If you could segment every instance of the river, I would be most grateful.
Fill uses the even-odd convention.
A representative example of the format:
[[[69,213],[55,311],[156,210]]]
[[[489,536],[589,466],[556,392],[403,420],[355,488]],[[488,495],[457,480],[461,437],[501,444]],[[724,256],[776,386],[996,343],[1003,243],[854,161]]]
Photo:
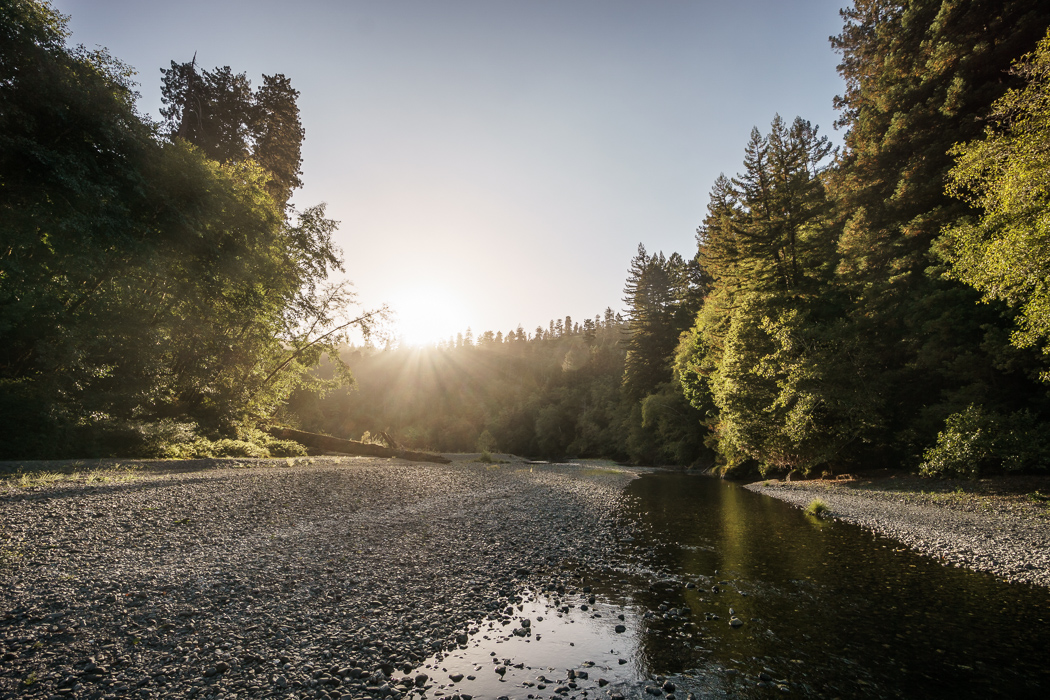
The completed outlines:
[[[515,612],[518,625],[479,620],[466,645],[429,660],[418,670],[431,676],[429,697],[520,698],[703,697],[926,698],[1050,698],[1050,590],[1000,581],[990,575],[947,567],[852,525],[816,519],[784,503],[716,479],[662,472],[641,475],[625,491],[622,516],[630,521],[637,535],[610,554],[607,569],[575,569],[567,562],[563,577],[527,591]]]

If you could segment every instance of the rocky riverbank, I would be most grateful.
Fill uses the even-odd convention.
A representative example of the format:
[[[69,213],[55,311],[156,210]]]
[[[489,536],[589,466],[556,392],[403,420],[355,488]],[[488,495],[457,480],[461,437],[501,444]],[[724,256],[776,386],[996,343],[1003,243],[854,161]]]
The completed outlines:
[[[772,480],[750,484],[746,488],[805,508],[814,498],[823,501],[829,509],[828,516],[864,527],[904,543],[916,550],[950,565],[989,572],[1006,580],[1050,587],[1050,478],[1003,477],[976,481],[932,481],[902,474],[887,474],[839,481],[820,480],[787,482]]]
[[[132,464],[51,477],[30,474],[0,483],[0,698],[236,697],[398,698],[418,691],[427,681],[404,676],[430,655],[464,640],[471,621],[510,619],[526,580],[558,587],[571,573],[561,565],[598,566],[630,528],[618,518],[618,498],[632,474],[627,471],[520,463],[490,465],[461,461],[439,466],[369,458],[317,458],[308,460],[237,461],[205,460],[189,464]]]

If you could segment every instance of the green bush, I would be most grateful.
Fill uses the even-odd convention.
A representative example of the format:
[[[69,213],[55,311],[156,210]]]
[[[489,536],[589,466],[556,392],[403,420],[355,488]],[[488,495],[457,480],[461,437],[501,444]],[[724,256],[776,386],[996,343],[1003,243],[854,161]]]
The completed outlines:
[[[1045,425],[1040,425],[1032,414],[1024,410],[1007,415],[983,410],[981,406],[970,405],[964,411],[953,414],[946,420],[944,429],[938,435],[937,444],[924,452],[924,460],[920,467],[920,474],[929,477],[961,477],[976,478],[985,472],[1008,472],[1042,470],[1050,467],[1050,442]]]
[[[804,510],[805,513],[813,516],[820,517],[824,516],[826,514],[830,513],[830,507],[823,500],[816,498],[811,501]]]
[[[256,428],[240,428],[237,437],[213,440],[203,437],[196,437],[192,426],[179,424],[168,427],[155,433],[151,448],[151,455],[171,459],[193,459],[219,457],[233,457],[256,458],[306,456],[306,449],[298,443],[290,440],[279,440]]]

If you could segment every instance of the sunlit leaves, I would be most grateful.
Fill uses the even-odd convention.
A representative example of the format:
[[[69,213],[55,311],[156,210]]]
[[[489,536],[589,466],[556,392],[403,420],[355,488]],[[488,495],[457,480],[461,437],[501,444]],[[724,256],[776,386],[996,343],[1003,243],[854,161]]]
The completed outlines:
[[[1042,346],[1050,354],[1050,178],[1050,35],[1046,36],[1035,51],[1017,63],[1014,71],[1027,79],[1024,88],[1010,91],[994,104],[991,116],[993,124],[987,127],[984,139],[955,146],[951,153],[958,158],[950,176],[948,191],[984,210],[978,221],[966,221],[944,231],[949,246],[947,254],[954,274],[983,293],[985,300],[1003,300],[1020,308],[1018,327],[1011,340],[1018,347]],[[1044,379],[1050,381],[1050,373],[1044,372]]]

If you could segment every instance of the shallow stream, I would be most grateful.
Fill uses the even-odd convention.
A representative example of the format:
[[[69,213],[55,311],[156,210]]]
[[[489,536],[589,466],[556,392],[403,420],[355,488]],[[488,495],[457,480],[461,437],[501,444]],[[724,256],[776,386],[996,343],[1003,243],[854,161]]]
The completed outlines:
[[[658,472],[635,480],[626,490],[623,513],[637,532],[600,571],[564,567],[562,576],[526,593],[510,615],[478,622],[457,650],[427,660],[415,673],[427,673],[426,698],[555,698],[710,697],[929,698],[1050,698],[1050,590],[1001,582],[992,576],[944,566],[855,526],[816,519],[782,502],[715,479]]]

